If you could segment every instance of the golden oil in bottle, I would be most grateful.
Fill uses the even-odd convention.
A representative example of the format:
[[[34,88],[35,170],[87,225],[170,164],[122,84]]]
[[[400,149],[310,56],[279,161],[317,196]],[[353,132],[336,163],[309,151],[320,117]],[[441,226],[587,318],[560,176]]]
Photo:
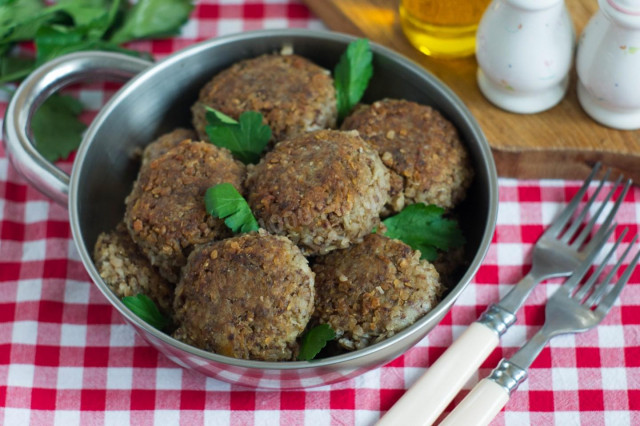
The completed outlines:
[[[472,55],[475,50],[475,36],[478,24],[490,0],[401,0],[399,9],[401,25],[406,36],[411,43],[424,54],[435,57],[452,58],[458,58]]]

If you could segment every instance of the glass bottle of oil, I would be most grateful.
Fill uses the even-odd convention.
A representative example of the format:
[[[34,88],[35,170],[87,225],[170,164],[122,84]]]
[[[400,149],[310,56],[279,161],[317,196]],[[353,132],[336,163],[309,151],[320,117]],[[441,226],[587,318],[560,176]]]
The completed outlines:
[[[411,43],[424,54],[435,57],[456,58],[473,55],[475,48],[475,36],[479,21],[491,0],[401,0],[399,9],[401,25],[406,36]]]

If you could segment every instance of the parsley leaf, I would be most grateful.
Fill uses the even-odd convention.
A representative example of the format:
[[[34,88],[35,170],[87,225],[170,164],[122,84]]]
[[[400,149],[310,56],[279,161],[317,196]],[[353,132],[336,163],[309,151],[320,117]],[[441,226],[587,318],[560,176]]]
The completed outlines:
[[[258,230],[259,226],[247,202],[238,192],[232,184],[228,183],[222,183],[215,186],[208,188],[205,194],[205,207],[207,212],[213,216],[223,219],[226,225],[235,233],[240,232],[244,233]]]
[[[314,327],[302,336],[298,358],[298,360],[304,360],[309,361],[315,358],[320,351],[326,346],[327,342],[333,340],[336,336],[335,331],[331,328],[329,324],[321,324]]]
[[[79,146],[86,125],[77,119],[83,108],[82,103],[73,97],[54,94],[47,99],[35,112],[32,119],[31,126],[38,151],[49,161],[55,161],[61,158],[65,158]]]
[[[135,56],[150,58],[146,52],[140,52],[120,47],[116,44],[98,39],[92,39],[86,35],[83,29],[76,27],[69,27],[58,25],[43,25],[36,34],[35,42],[37,54],[36,57],[36,64],[39,65],[45,62],[67,53],[86,50],[93,50],[114,51]]]
[[[373,56],[367,39],[359,39],[350,43],[340,59],[334,70],[334,84],[336,91],[338,115],[339,122],[344,119],[355,105],[359,102],[363,95],[373,74],[372,60]]]
[[[135,39],[155,37],[164,37],[178,34],[181,26],[187,21],[193,8],[192,0],[138,0],[131,9],[126,12],[123,25],[115,31],[111,37],[110,41],[119,44]]]
[[[67,0],[61,2],[55,7],[67,14],[73,19],[74,25],[64,25],[56,23],[43,25],[39,28],[34,37],[36,49],[36,64],[38,65],[67,53],[86,50],[93,50],[114,51],[135,56],[151,59],[150,55],[146,52],[141,52],[124,48],[115,43],[102,39],[113,22],[121,0],[115,0],[109,9],[103,0],[80,1],[76,0]]]
[[[77,27],[87,27],[92,35],[99,38],[108,28],[112,24],[116,14],[121,5],[121,0],[116,0],[112,1],[106,0],[60,0],[57,4],[55,8],[69,15]]]
[[[33,58],[16,55],[7,55],[0,58],[0,83],[13,81],[21,79],[29,75],[35,68],[35,61]]]
[[[51,19],[51,11],[47,8],[41,0],[16,0],[12,1],[4,1],[0,2],[0,43],[13,42],[33,38],[41,23],[45,22]]]
[[[415,250],[421,250],[422,258],[431,261],[435,260],[438,255],[438,250],[446,251],[464,244],[465,240],[456,220],[442,218],[443,209],[435,205],[426,205],[422,203],[418,203],[407,206],[398,214],[388,218],[383,221],[387,228],[384,236],[401,240]]]
[[[135,296],[127,296],[122,298],[122,302],[134,313],[139,317],[160,331],[169,324],[169,319],[164,316],[159,310],[153,301],[147,296],[143,294],[138,294]]]
[[[210,126],[223,126],[229,124],[238,124],[238,122],[232,118],[225,114],[219,111],[209,107],[205,106],[206,111],[206,117],[207,121]]]
[[[78,28],[59,25],[43,25],[37,32],[35,37],[36,53],[36,64],[40,65],[56,57],[72,51],[81,50],[87,50],[86,43],[83,33]]]
[[[260,113],[253,111],[246,111],[241,114],[238,122],[220,112],[205,106],[208,125],[204,128],[210,140],[214,145],[229,149],[236,158],[246,164],[256,163],[271,137],[272,132],[269,126],[262,124],[263,118]]]

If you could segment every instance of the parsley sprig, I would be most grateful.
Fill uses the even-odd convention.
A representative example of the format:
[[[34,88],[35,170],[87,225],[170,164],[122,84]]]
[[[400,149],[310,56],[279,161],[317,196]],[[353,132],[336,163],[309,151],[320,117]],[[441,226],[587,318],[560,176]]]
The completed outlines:
[[[207,212],[215,217],[223,219],[226,225],[235,233],[240,232],[244,233],[258,230],[259,226],[247,202],[231,183],[222,183],[215,186],[208,188],[205,194],[205,207]]]
[[[39,152],[50,161],[68,157],[70,153],[78,147],[82,134],[86,128],[85,124],[76,118],[83,111],[83,104],[78,100],[70,96],[57,94],[52,94],[40,107],[32,118],[31,127]]]
[[[0,0],[0,84],[19,81],[27,76],[38,66],[63,54],[87,50],[107,50],[150,58],[149,53],[123,48],[122,43],[144,38],[164,37],[176,34],[188,19],[193,7],[192,0],[79,0],[61,0],[54,4],[46,3],[41,0]],[[79,145],[85,126],[78,119],[82,109],[80,101],[71,102],[67,96],[51,96],[34,114],[32,127],[37,149],[50,161],[64,158]],[[14,47],[20,42],[32,42],[35,47],[35,54]]]
[[[329,324],[320,324],[307,331],[302,337],[300,345],[300,350],[298,356],[298,360],[302,360],[309,361],[315,358],[321,350],[325,347],[327,343],[335,338],[336,334]]]
[[[435,205],[426,205],[422,203],[406,206],[399,214],[387,218],[383,222],[387,229],[383,234],[388,237],[401,240],[415,250],[420,250],[423,259],[433,262],[438,256],[438,251],[447,251],[452,248],[461,246],[466,242],[456,220],[443,218],[444,209]]]
[[[372,60],[373,56],[367,39],[359,39],[350,43],[340,59],[334,70],[334,84],[336,91],[338,118],[339,121],[343,120],[362,97],[368,85],[373,72]]]
[[[271,138],[272,132],[269,126],[263,124],[263,116],[259,113],[255,111],[246,111],[242,113],[237,121],[217,110],[205,106],[207,123],[205,130],[210,140],[214,145],[229,149],[236,158],[246,164],[252,164],[257,163],[262,152]]]
[[[155,303],[147,296],[143,294],[138,294],[135,296],[127,296],[122,298],[122,302],[134,313],[142,319],[154,327],[159,330],[163,330],[170,322],[159,310]]]

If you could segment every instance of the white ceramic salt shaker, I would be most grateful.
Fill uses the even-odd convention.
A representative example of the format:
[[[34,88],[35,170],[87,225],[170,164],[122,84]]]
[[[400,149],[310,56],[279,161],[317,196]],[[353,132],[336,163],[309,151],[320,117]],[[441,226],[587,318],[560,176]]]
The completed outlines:
[[[579,42],[576,62],[578,75],[578,99],[584,110],[595,120],[607,126],[619,129],[640,129],[640,0],[599,0],[600,9],[591,19],[585,28]]]
[[[493,0],[483,16],[477,32],[476,49],[476,56],[478,63],[477,80],[482,93],[493,103],[499,107],[512,112],[521,113],[537,113],[552,107],[562,100],[567,90],[575,43],[575,35],[570,17],[563,0]]]

